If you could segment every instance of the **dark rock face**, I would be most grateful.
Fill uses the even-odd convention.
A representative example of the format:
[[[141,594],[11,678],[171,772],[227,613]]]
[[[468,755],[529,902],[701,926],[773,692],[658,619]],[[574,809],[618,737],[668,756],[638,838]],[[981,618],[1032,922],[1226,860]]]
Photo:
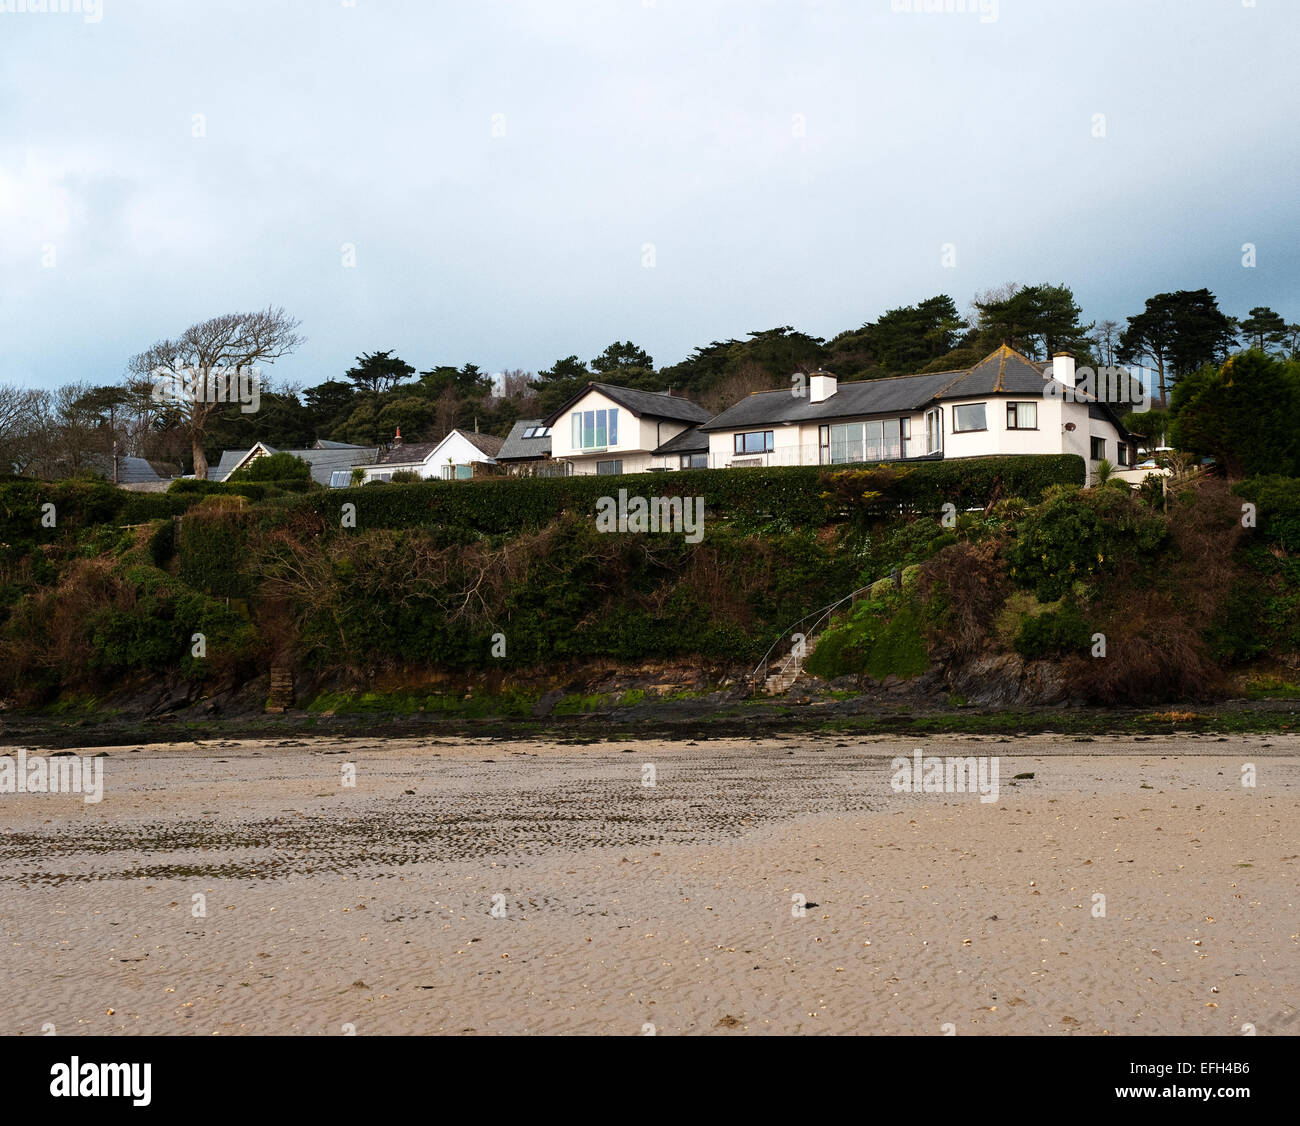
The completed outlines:
[[[963,696],[972,704],[993,707],[1028,706],[1060,703],[1068,697],[1068,690],[1060,664],[1044,661],[1026,662],[1016,654],[987,654],[947,670],[947,680],[952,691]]]

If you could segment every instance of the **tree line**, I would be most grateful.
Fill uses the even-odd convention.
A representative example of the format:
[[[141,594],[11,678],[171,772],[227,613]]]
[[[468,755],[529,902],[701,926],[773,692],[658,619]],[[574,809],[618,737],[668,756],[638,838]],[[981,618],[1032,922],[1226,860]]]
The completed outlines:
[[[159,400],[156,373],[161,369],[259,367],[291,353],[302,343],[298,322],[281,309],[229,314],[199,323],[131,358],[122,381],[107,386],[75,381],[54,391],[0,386],[0,468],[47,479],[103,471],[113,454],[146,458],[173,471],[206,476],[207,466],[225,449],[244,449],[259,441],[278,449],[309,448],[318,438],[367,446],[390,444],[399,429],[407,442],[433,441],[457,426],[504,436],[517,419],[547,416],[591,381],[689,396],[715,412],[755,391],[789,386],[790,374],[827,368],[844,381],[967,368],[1004,342],[1036,360],[1067,350],[1090,366],[1139,364],[1154,371],[1158,403],[1143,432],[1162,430],[1172,419],[1163,410],[1191,402],[1188,378],[1219,366],[1240,349],[1283,360],[1300,358],[1300,327],[1267,306],[1256,306],[1240,319],[1224,313],[1208,288],[1157,294],[1127,320],[1087,322],[1068,285],[1011,283],[976,295],[964,315],[946,293],[886,311],[874,320],[826,339],[783,325],[699,346],[678,363],[657,367],[652,356],[632,341],[616,341],[588,362],[573,354],[536,373],[513,369],[493,377],[472,362],[419,369],[387,349],[361,353],[347,370],[311,387],[263,378],[257,411],[242,411],[237,404]]]

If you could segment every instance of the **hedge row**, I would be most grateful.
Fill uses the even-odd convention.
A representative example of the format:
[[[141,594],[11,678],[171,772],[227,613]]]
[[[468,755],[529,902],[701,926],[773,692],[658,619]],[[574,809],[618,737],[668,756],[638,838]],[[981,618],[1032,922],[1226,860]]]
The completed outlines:
[[[306,493],[316,486],[310,478],[267,481],[233,481],[225,482],[184,478],[173,482],[167,490],[170,495],[240,495],[253,500],[259,500],[288,493]]]
[[[452,482],[427,482],[326,490],[277,502],[290,509],[311,511],[335,526],[343,504],[355,504],[357,527],[394,529],[434,525],[466,528],[483,534],[507,534],[539,528],[568,512],[594,513],[598,499],[626,489],[629,496],[701,496],[708,516],[743,523],[776,521],[792,527],[819,527],[846,516],[844,501],[827,491],[837,467],[795,467],[687,470],[668,473],[554,478],[489,478]],[[947,502],[960,509],[984,506],[995,492],[1036,502],[1047,485],[1085,483],[1085,465],[1077,455],[1038,455],[928,462],[911,465],[889,491],[893,502],[913,511],[937,511]],[[855,464],[842,469],[856,471],[871,467]]]

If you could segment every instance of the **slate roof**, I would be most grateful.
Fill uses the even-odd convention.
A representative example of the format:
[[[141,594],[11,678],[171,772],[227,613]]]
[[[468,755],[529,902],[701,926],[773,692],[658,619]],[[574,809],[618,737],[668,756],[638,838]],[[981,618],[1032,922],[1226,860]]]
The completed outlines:
[[[378,458],[373,464],[378,465],[405,465],[420,464],[442,443],[436,442],[428,443],[404,443],[393,445]]]
[[[655,455],[664,455],[707,452],[709,448],[709,441],[707,433],[703,432],[699,426],[692,426],[661,444],[654,452]]]
[[[707,421],[710,416],[707,410],[690,400],[664,392],[650,392],[593,382],[588,384],[542,422],[550,427],[567,412],[571,406],[593,389],[640,417],[660,418],[695,423]]]
[[[1047,365],[1029,360],[1005,344],[971,368],[937,373],[924,373],[837,384],[837,393],[815,404],[806,397],[795,397],[787,389],[755,393],[713,418],[700,428],[705,431],[731,430],[787,423],[811,422],[917,412],[934,402],[1006,394],[1041,396],[1047,376]]]
[[[121,485],[155,484],[166,481],[145,458],[119,455],[117,459],[117,483]],[[113,457],[108,454],[93,454],[87,460],[87,467],[111,483],[113,479]]]
[[[494,458],[498,455],[502,447],[504,440],[496,435],[460,430],[458,433],[488,457]]]
[[[349,469],[353,466],[374,464],[380,452],[379,447],[344,446],[340,448],[333,448],[279,451],[262,443],[262,448],[270,454],[286,452],[309,463],[312,480],[329,487],[332,474],[337,470]],[[224,481],[242,458],[251,450],[225,450],[216,468],[210,470],[209,478]]]
[[[743,429],[760,425],[822,421],[838,418],[855,418],[873,414],[912,413],[931,401],[963,371],[893,377],[838,384],[837,393],[815,404],[806,397],[796,397],[787,389],[753,393],[711,419],[700,428],[705,431]]]
[[[544,420],[539,419],[521,419],[516,421],[505,439],[497,456],[497,460],[519,460],[541,458],[549,456],[551,449],[551,439],[550,434],[544,437],[524,438],[523,433],[530,428],[544,426]]]
[[[393,445],[372,464],[388,466],[395,465],[401,466],[421,464],[454,433],[458,434],[487,457],[494,458],[501,447],[503,440],[495,436],[456,429],[450,432],[439,441],[423,443],[404,443]]]

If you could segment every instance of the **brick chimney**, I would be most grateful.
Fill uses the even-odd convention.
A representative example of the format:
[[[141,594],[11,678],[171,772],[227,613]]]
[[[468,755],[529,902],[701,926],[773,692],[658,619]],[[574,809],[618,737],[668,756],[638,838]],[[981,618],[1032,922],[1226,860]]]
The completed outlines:
[[[400,426],[396,430],[395,437],[393,441],[393,446],[399,446],[403,444],[403,440],[400,431]]]

